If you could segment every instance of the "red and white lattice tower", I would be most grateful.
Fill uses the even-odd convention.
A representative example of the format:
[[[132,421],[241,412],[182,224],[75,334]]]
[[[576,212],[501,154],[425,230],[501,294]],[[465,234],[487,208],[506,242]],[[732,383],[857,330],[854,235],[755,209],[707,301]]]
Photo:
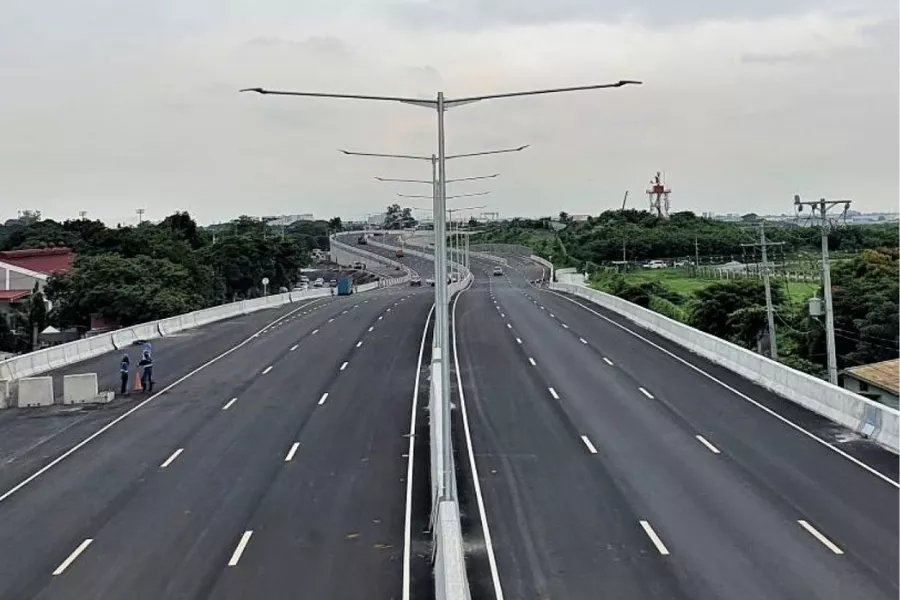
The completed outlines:
[[[669,215],[670,202],[669,197],[671,190],[667,188],[663,180],[660,172],[657,172],[655,176],[650,182],[650,187],[646,192],[649,198],[650,210],[651,213],[655,212],[658,217],[667,218]]]

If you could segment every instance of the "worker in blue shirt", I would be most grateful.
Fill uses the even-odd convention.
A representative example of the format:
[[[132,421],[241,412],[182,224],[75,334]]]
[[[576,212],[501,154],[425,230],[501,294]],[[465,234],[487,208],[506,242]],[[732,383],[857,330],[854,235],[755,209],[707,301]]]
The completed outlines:
[[[126,395],[128,392],[127,388],[129,380],[130,362],[130,358],[128,354],[123,354],[120,364],[121,390],[121,395]]]
[[[153,360],[149,351],[145,350],[141,359],[137,366],[142,369],[141,376],[141,383],[142,391],[147,392],[152,392],[153,382],[152,376],[153,370]]]

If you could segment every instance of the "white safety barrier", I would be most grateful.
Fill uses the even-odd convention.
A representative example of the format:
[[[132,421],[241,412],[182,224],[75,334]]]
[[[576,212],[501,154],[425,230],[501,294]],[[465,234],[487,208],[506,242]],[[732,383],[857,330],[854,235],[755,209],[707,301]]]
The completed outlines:
[[[553,264],[549,261],[538,256],[533,254],[529,255],[529,259],[539,264],[548,269],[550,274],[549,281],[555,281],[555,268]]]
[[[113,391],[100,392],[98,386],[98,378],[96,373],[85,373],[83,374],[64,375],[63,380],[63,404],[69,405],[73,404],[100,403],[107,403],[112,401],[115,395]]]
[[[298,291],[231,303],[117,330],[25,354],[0,362],[0,381],[12,382],[102,355],[141,341],[150,340],[231,318],[258,311],[310,299],[326,297],[332,295],[329,289],[312,288],[308,290]],[[400,283],[408,280],[408,276],[389,281]],[[361,286],[357,291],[367,291],[374,288]]]
[[[23,378],[18,381],[18,407],[28,407],[49,406],[54,405],[53,378],[49,376],[41,377],[29,377]]]
[[[794,369],[746,349],[609,294],[578,285],[558,283],[551,285],[551,289],[570,293],[620,314],[644,328],[654,332],[717,364],[722,366],[791,401],[869,438],[895,454],[900,453],[900,411],[863,397],[825,381]]]

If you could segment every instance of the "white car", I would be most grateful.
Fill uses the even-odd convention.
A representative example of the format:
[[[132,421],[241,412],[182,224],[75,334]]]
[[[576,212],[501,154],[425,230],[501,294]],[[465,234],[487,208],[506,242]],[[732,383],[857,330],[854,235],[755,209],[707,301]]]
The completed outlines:
[[[493,275],[496,276],[502,276],[503,274],[503,272],[501,268],[499,267],[494,267],[493,271]]]
[[[652,260],[644,266],[649,269],[661,269],[667,267],[665,261],[659,260]]]
[[[427,278],[425,281],[426,284],[432,287],[435,285],[435,280],[432,278]]]
[[[313,287],[317,288],[321,288],[324,287],[324,279],[320,277],[316,279],[313,283]]]

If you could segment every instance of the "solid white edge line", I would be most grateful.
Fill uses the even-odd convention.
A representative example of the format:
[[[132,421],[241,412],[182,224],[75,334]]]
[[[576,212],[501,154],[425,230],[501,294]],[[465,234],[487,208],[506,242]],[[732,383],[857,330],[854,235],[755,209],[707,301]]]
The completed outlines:
[[[339,370],[341,371],[345,370],[348,365],[348,362],[345,361],[341,366]]]
[[[644,388],[643,387],[639,387],[639,391],[648,398],[650,399],[654,399],[654,396],[648,391]]]
[[[875,476],[900,490],[900,483],[891,479],[863,462],[783,416],[693,364],[657,344],[638,333],[575,300],[553,290],[545,290],[580,307],[641,340],[729,391],[792,428],[829,449]],[[754,383],[747,381],[753,385],[759,385]]]
[[[799,525],[835,554],[842,555],[843,551],[836,545],[805,520],[801,519],[797,521]]]
[[[530,357],[528,359],[532,366],[536,366],[536,363],[534,359]]]
[[[648,521],[644,520],[638,521],[648,537],[661,555],[669,555],[670,553],[667,548],[651,526]]]
[[[581,439],[591,454],[597,454],[597,450],[590,440],[586,435],[580,435]]]
[[[410,569],[411,547],[411,521],[415,448],[415,432],[420,380],[429,324],[434,311],[434,303],[426,318],[421,340],[417,364],[417,368],[413,392],[409,438],[407,474],[406,502],[404,518],[404,540],[402,574],[402,600],[410,600]]]
[[[452,311],[453,351],[460,405],[470,466],[473,478],[473,482],[484,539],[495,595],[495,600],[503,600],[504,596],[501,585],[489,527],[475,459],[466,405],[459,364],[456,319],[456,309],[460,296],[468,290],[464,290],[455,296]]]
[[[216,362],[252,341],[259,333],[259,331],[238,344],[186,374],[102,427],[31,475],[20,482],[0,496],[0,504],[4,501],[58,464],[132,414],[155,399]],[[266,325],[261,331],[320,299],[315,299],[298,307]]]
[[[269,366],[261,372],[264,375],[269,373],[273,368],[273,366]]]
[[[299,442],[293,443],[286,456],[283,462],[290,462],[293,458],[297,451],[299,447]]]
[[[694,437],[710,451],[715,454],[720,454],[720,450],[706,439],[706,438],[698,434]]]
[[[236,397],[234,398],[233,398],[225,404],[222,408],[222,410],[227,410],[236,402],[238,398]]]
[[[78,557],[82,553],[86,550],[89,545],[93,542],[93,538],[87,538],[53,571],[52,575],[57,576],[62,574]]]
[[[554,399],[559,400],[560,398],[559,396],[553,387],[549,387],[548,389],[550,393]]]
[[[237,565],[252,535],[252,530],[248,530],[243,533],[237,546],[228,563],[229,568]]]
[[[325,392],[321,397],[319,401],[318,400],[318,405],[323,405],[326,401],[329,395],[329,392]]]
[[[172,453],[160,466],[161,469],[167,467],[173,463],[183,451],[185,448],[179,448]]]
[[[609,358],[605,357],[603,357],[603,359],[608,365],[613,366],[614,366],[614,364]]]

